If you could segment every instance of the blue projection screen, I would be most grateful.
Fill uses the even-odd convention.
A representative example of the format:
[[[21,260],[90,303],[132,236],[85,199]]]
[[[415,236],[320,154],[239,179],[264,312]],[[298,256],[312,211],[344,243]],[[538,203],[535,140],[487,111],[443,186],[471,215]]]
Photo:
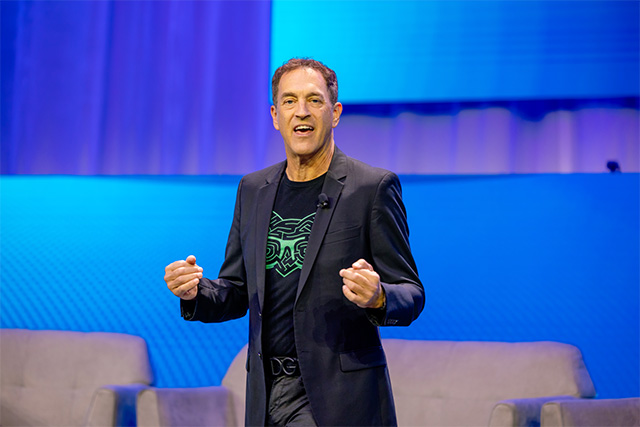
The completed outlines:
[[[272,0],[271,72],[288,59],[295,56],[312,57],[326,63],[336,71],[339,77],[341,101],[347,103],[374,103],[520,99],[593,98],[637,96],[639,92],[639,3],[635,1],[338,1],[323,2]]]

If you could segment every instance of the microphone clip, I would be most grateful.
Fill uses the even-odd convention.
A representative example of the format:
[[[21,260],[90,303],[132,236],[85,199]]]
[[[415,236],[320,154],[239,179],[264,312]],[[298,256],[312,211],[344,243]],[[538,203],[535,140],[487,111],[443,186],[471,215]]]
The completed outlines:
[[[325,209],[329,208],[329,200],[328,196],[324,193],[322,193],[318,196],[318,200],[317,207],[319,209]]]

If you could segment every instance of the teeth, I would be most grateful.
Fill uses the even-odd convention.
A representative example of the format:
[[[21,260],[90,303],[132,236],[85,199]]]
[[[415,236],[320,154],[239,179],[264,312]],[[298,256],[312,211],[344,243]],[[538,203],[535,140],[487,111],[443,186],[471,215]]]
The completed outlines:
[[[300,125],[302,126],[297,126],[293,129],[296,131],[308,131],[306,130],[312,131],[313,129],[313,127],[305,125]]]

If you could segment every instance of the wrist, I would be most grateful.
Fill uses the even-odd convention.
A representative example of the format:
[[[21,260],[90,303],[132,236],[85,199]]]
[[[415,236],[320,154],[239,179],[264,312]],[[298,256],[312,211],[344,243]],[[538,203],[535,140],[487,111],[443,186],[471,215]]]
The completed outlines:
[[[381,309],[385,307],[386,303],[386,295],[383,287],[380,284],[380,292],[374,306],[371,308],[377,309]]]

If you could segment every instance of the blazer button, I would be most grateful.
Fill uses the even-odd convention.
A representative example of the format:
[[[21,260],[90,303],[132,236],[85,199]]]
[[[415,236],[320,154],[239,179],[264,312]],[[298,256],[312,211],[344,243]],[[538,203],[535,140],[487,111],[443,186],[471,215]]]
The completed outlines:
[[[263,357],[261,352],[258,352],[258,356],[262,361]]]

